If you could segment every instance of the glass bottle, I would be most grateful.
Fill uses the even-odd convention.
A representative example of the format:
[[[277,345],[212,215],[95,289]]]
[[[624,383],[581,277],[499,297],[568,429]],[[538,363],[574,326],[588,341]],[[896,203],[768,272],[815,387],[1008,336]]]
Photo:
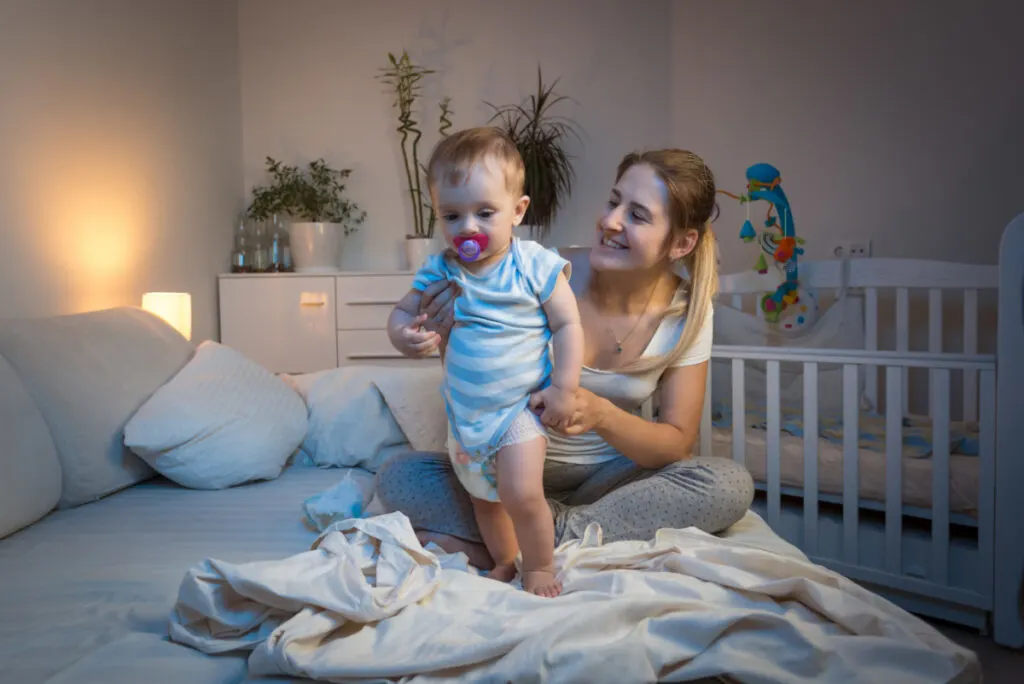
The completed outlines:
[[[269,248],[266,222],[257,220],[253,222],[252,231],[252,246],[251,271],[257,273],[262,273],[267,271],[269,267]]]
[[[283,252],[284,248],[283,227],[276,213],[270,218],[269,236],[268,270],[276,273],[284,271],[284,259]]]
[[[251,260],[249,231],[244,216],[240,216],[233,232],[233,248],[231,256],[231,273],[247,273],[251,272]]]

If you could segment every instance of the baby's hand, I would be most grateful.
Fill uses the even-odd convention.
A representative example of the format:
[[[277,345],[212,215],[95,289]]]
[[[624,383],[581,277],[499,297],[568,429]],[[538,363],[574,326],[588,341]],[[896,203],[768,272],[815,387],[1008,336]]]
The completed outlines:
[[[544,425],[559,429],[565,429],[573,417],[575,405],[575,393],[555,386],[551,385],[537,393],[537,400],[544,409],[539,418]]]
[[[427,318],[424,313],[412,320],[408,326],[400,328],[395,345],[398,350],[406,356],[416,358],[428,356],[439,348],[441,337],[437,332],[429,331],[422,328]]]

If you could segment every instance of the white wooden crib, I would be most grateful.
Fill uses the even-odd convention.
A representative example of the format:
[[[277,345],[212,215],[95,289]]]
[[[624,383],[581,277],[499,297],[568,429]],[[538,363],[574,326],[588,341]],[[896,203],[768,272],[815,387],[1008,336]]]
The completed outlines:
[[[730,457],[748,466],[760,489],[755,505],[773,529],[817,562],[862,583],[913,612],[987,630],[991,628],[997,644],[1024,648],[1021,589],[1024,578],[1024,213],[1004,230],[998,267],[898,259],[804,262],[799,266],[802,286],[821,294],[840,290],[863,299],[863,347],[809,348],[720,344],[717,328],[709,386],[731,386],[724,403],[709,390],[702,422],[699,454]],[[930,435],[930,455],[905,454],[903,419],[910,414],[911,392],[924,380],[928,404],[917,430]],[[717,311],[748,308],[766,284],[753,272],[724,277]],[[785,431],[780,380],[782,373],[802,375],[802,436]],[[927,351],[912,350],[913,305],[927,292]],[[951,303],[962,311],[962,330],[955,345],[944,345],[943,315]],[[995,353],[979,353],[979,333],[992,331],[984,316],[989,301],[999,317]],[[753,390],[764,392],[766,421],[751,428],[747,398]],[[951,429],[969,429],[975,456],[951,452]],[[867,449],[861,442],[862,425],[884,425],[882,446]],[[821,436],[822,421],[841,421],[841,438],[828,440]],[[835,387],[842,397],[824,396],[818,391],[826,374],[839,380]],[[764,387],[748,387],[748,372],[752,367],[764,372]],[[887,322],[895,322],[894,345],[879,344]],[[882,318],[878,312],[894,302],[895,316]],[[731,424],[725,428],[714,419],[726,411]],[[876,409],[876,419],[863,405]]]

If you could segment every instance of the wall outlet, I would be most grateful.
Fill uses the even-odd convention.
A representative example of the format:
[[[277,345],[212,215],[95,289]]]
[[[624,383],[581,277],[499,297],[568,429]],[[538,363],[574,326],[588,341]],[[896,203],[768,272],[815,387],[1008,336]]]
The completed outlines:
[[[846,258],[850,258],[854,259],[861,258],[870,258],[872,254],[872,244],[870,240],[858,240],[854,241],[845,241],[837,243],[833,250],[834,256],[839,259]]]

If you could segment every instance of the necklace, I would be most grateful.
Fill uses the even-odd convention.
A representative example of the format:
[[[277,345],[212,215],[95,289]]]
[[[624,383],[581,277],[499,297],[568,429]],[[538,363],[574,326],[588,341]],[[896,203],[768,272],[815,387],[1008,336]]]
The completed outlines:
[[[616,346],[615,353],[620,355],[623,351],[623,344],[633,333],[637,328],[640,322],[646,314],[650,306],[654,294],[658,287],[659,282],[656,282],[649,295],[647,302],[643,311],[623,338],[618,338],[610,325],[606,326],[608,331],[612,336],[615,341]]]

